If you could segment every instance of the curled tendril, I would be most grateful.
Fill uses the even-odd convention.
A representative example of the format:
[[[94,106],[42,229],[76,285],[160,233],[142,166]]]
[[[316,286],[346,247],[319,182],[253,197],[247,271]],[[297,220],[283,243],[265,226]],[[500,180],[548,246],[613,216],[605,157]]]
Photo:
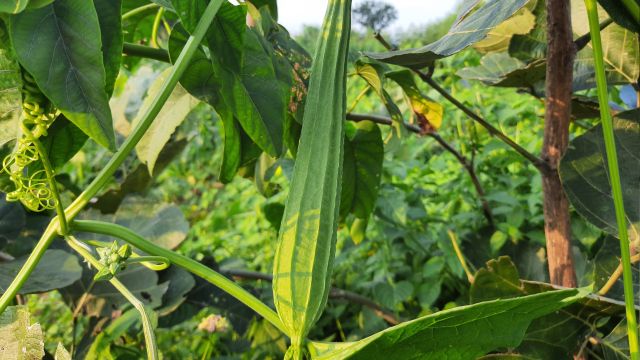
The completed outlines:
[[[55,118],[55,113],[46,97],[41,93],[34,80],[28,73],[23,72],[23,83],[22,124],[25,135],[20,139],[14,152],[3,159],[0,172],[7,172],[16,189],[6,195],[7,201],[19,201],[30,210],[37,212],[56,208],[57,203],[52,187],[56,184],[50,184],[43,169],[29,174],[29,166],[41,159],[36,142],[39,137],[47,134],[47,130]]]

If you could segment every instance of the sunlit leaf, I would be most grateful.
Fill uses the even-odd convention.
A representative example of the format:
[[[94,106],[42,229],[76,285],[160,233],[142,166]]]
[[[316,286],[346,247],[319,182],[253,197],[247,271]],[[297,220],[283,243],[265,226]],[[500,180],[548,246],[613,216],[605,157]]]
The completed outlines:
[[[309,343],[310,350],[316,359],[369,359],[376,358],[381,354],[392,354],[398,358],[461,359],[474,359],[498,348],[505,347],[514,347],[520,344],[531,321],[539,317],[558,310],[575,302],[585,295],[577,290],[560,290],[511,299],[490,301],[443,311],[400,324],[353,343]]]
[[[455,24],[444,37],[433,43],[420,48],[405,50],[394,51],[386,53],[367,53],[367,56],[377,60],[392,64],[415,68],[420,68],[428,66],[438,59],[452,55],[485,38],[488,32],[512,16],[527,3],[527,0],[516,0],[512,1],[493,1],[487,2],[476,10],[465,17]]]

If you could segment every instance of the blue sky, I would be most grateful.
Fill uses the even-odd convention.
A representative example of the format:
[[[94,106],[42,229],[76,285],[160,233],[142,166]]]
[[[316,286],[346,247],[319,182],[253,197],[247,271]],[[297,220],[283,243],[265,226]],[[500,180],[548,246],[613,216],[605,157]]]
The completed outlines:
[[[413,26],[423,25],[432,21],[442,18],[454,10],[459,1],[453,0],[386,0],[386,2],[393,5],[398,11],[398,19],[390,26],[389,30],[394,31],[410,29]],[[304,24],[315,25],[320,25],[323,18],[327,2],[326,0],[278,0],[279,14],[279,22],[285,26],[290,32],[295,34],[299,32]],[[358,5],[363,0],[354,0],[354,7]]]

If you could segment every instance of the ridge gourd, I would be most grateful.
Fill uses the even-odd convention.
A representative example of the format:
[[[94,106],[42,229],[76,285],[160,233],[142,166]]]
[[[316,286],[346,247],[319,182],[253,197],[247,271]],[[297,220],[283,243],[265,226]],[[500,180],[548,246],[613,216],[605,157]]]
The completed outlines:
[[[306,102],[298,153],[294,168],[292,181],[279,234],[273,269],[273,290],[275,306],[291,340],[291,345],[284,359],[303,359],[303,343],[310,329],[321,315],[328,296],[337,235],[344,135],[343,125],[346,111],[346,68],[351,22],[351,0],[329,0],[325,17],[312,68],[309,89]]]

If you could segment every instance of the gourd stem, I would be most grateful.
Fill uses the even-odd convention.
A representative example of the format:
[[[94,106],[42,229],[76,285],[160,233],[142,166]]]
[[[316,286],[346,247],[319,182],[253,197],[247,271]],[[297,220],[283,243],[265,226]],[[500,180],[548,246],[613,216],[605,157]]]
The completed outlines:
[[[200,277],[223,290],[240,301],[253,310],[283,332],[287,334],[283,324],[277,314],[265,304],[231,280],[211,269],[192,259],[156,245],[129,229],[120,225],[96,221],[74,221],[72,224],[72,230],[108,235],[121,239],[144,252],[152,255],[166,258],[173,264],[178,266]]]
[[[597,90],[602,121],[602,128],[604,137],[610,181],[611,184],[620,243],[624,291],[630,355],[632,360],[640,360],[640,351],[638,341],[638,328],[636,319],[629,240],[618,164],[618,160],[611,113],[608,103],[609,99],[603,58],[603,54],[596,0],[585,0],[591,34],[596,74]]]
[[[130,292],[116,277],[109,280],[109,281],[136,309],[140,314],[145,340],[148,359],[156,360],[159,359],[157,349],[156,341],[152,323],[143,303]],[[79,240],[72,236],[66,236],[68,245],[84,258],[87,261],[98,271],[102,270],[104,266],[87,250]]]

